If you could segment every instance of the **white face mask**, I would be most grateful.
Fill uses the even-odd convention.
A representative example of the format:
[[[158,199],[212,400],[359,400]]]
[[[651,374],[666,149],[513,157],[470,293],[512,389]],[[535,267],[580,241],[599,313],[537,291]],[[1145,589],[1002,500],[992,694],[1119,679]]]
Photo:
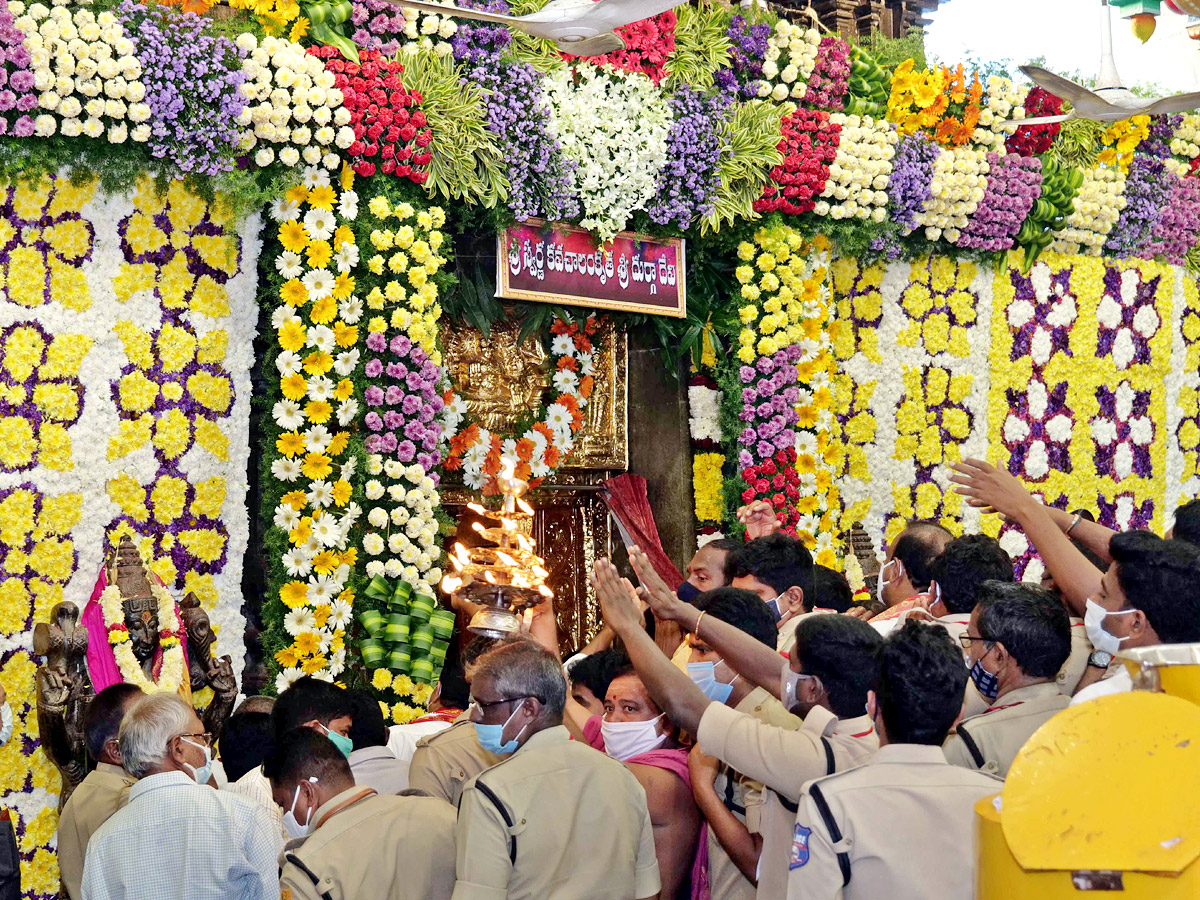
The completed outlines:
[[[311,831],[312,809],[306,811],[306,820],[302,825],[295,816],[295,809],[301,786],[297,784],[291,807],[284,813],[283,824],[290,837],[294,839],[306,837]],[[319,779],[315,776],[311,776],[306,780],[310,783],[316,783]]]
[[[210,748],[205,744],[200,744],[185,737],[181,739],[192,746],[200,748],[204,752],[205,761],[203,765],[198,768],[191,765],[186,762],[182,763],[190,772],[195,781],[199,784],[207,784],[211,776],[213,761]]]
[[[1131,614],[1137,610],[1130,609],[1110,612],[1089,597],[1086,601],[1084,623],[1087,636],[1094,648],[1114,655],[1118,653],[1122,642],[1129,637],[1118,637],[1110,633],[1103,627],[1103,623],[1107,616]]]
[[[791,668],[789,663],[785,662],[781,672],[780,698],[785,708],[790,712],[799,702],[798,696],[802,682],[813,678],[816,676],[794,672]]]
[[[659,719],[663,718],[663,713],[651,720],[626,722],[611,722],[601,719],[601,731],[605,744],[605,752],[612,758],[622,761],[657,748],[667,739],[667,734],[657,734],[656,727]]]

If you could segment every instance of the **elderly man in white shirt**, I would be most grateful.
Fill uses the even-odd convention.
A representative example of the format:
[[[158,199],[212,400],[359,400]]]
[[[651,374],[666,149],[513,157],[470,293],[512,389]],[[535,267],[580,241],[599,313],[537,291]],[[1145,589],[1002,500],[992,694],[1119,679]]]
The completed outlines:
[[[95,832],[88,844],[82,884],[82,900],[278,900],[280,894],[273,823],[266,810],[238,796],[206,786],[212,769],[211,735],[206,734],[193,709],[174,694],[157,694],[145,697],[130,708],[121,723],[118,740],[124,768],[139,781],[130,788],[128,805],[116,813]]]

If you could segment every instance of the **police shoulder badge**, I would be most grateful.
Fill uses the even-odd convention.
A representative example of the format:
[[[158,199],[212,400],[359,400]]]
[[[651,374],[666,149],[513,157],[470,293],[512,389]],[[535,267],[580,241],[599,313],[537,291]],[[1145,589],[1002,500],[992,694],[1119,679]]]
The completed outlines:
[[[809,836],[813,832],[808,828],[798,823],[794,827],[794,837],[791,852],[789,869],[793,870],[804,866],[809,860]]]

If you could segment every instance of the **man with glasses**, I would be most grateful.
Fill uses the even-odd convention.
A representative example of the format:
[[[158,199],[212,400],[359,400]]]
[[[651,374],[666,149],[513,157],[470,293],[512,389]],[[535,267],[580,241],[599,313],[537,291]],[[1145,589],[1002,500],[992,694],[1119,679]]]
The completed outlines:
[[[1071,652],[1070,620],[1063,605],[1049,592],[1033,585],[1008,583],[993,580],[983,582],[977,593],[978,602],[959,641],[967,652],[971,678],[980,694],[992,704],[984,713],[964,719],[943,746],[946,757],[953,764],[1005,777],[1019,749],[1044,722],[1069,705],[1069,698],[1060,692],[1055,677]]]
[[[123,717],[117,737],[123,768],[138,781],[129,790],[129,801],[94,833],[88,845],[81,895],[89,900],[276,900],[280,897],[273,823],[265,810],[242,798],[207,786],[213,762],[212,741],[191,707],[174,695],[159,693],[138,700]]]
[[[533,641],[520,641],[493,650],[479,659],[471,684],[470,720],[482,747],[506,758],[467,783],[462,791],[456,830],[457,880],[452,900],[519,900],[645,900],[659,897],[660,879],[646,797],[636,778],[619,762],[570,737],[562,722],[567,687],[559,660]]]

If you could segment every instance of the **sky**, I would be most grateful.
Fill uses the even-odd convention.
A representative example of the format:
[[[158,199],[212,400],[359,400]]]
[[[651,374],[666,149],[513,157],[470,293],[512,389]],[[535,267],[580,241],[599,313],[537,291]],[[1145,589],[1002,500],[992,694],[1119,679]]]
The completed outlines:
[[[1047,69],[1064,74],[1076,71],[1093,76],[1098,72],[1100,49],[1100,0],[947,0],[943,0],[926,31],[926,53],[948,63],[970,57],[983,61],[1012,59],[1017,65],[1038,57],[1045,57]],[[1163,94],[1200,90],[1200,43],[1186,36],[1187,18],[1171,12],[1163,5],[1154,34],[1144,46],[1132,34],[1129,22],[1113,12],[1114,54],[1117,68],[1126,86],[1138,84],[1157,85]]]

